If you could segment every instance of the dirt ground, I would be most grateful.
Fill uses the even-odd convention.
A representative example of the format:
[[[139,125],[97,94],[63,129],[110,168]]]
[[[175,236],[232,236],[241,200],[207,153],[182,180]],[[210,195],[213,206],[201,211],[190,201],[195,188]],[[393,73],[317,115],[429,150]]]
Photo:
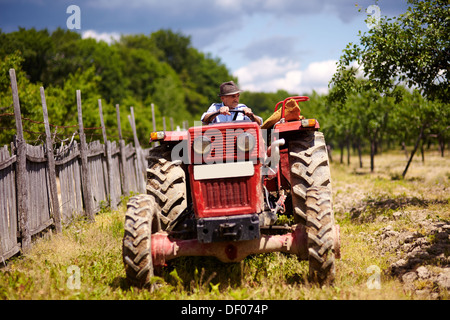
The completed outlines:
[[[350,165],[333,164],[334,209],[337,217],[350,219],[355,223],[370,225],[369,231],[360,232],[359,236],[370,244],[383,255],[389,256],[389,267],[385,272],[400,279],[406,291],[410,292],[419,299],[447,299],[450,288],[450,176],[450,156],[442,157],[437,153],[426,154],[425,163],[417,156],[404,179],[398,178],[407,162],[403,154],[395,153],[376,158],[376,170],[372,173],[366,167],[360,168],[355,157]],[[368,168],[368,159],[363,159],[367,166]]]

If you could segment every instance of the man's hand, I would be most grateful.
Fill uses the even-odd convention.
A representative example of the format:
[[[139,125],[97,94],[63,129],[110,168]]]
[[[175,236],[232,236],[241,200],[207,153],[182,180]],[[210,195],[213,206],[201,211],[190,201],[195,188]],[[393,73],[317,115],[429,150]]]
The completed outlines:
[[[251,108],[246,107],[242,109],[242,110],[246,116],[250,118],[251,119],[255,118],[254,117],[254,115],[251,109]]]
[[[219,114],[227,115],[231,115],[231,113],[229,111],[229,107],[227,106],[222,106],[219,110]]]
[[[262,124],[259,118],[255,117],[251,109],[251,108],[246,107],[242,109],[245,115],[253,121],[258,123],[260,125]]]

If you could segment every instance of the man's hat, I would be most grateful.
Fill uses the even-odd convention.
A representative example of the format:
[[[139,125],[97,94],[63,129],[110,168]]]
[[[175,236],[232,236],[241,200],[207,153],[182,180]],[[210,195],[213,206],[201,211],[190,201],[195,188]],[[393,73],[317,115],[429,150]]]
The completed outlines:
[[[229,82],[225,82],[220,85],[220,93],[218,96],[234,95],[235,94],[242,92],[238,87],[233,81],[227,81]]]

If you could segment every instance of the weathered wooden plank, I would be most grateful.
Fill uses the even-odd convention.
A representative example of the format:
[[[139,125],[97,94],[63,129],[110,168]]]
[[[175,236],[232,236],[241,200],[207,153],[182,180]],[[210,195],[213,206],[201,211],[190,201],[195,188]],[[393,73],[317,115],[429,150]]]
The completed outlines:
[[[41,156],[35,156],[28,153],[26,155],[26,159],[31,162],[36,163],[45,163],[49,160],[45,156],[39,157]]]
[[[105,153],[105,149],[103,145],[95,145],[91,147],[93,148],[89,148],[88,151],[87,157],[90,158],[95,157],[101,155],[102,155]],[[99,141],[95,141],[93,142],[97,142]]]
[[[44,221],[39,221],[35,228],[31,228],[30,231],[32,235],[38,234],[39,233],[45,230],[55,223],[54,222],[53,218],[50,218]]]
[[[31,235],[32,235],[45,229],[47,221],[50,219],[51,212],[50,207],[50,199],[48,179],[47,163],[41,162],[35,162],[27,161],[26,168],[27,168],[28,192],[28,204],[30,220],[29,225]],[[42,158],[45,153],[42,145],[37,146],[33,146],[26,144],[27,153],[33,158]]]
[[[2,170],[10,166],[14,163],[16,162],[16,157],[14,154],[13,156],[7,159],[1,161],[0,164],[0,170]]]
[[[59,201],[62,213],[62,219],[64,223],[68,223],[74,218],[83,213],[83,205],[81,193],[82,188],[80,180],[80,169],[79,158],[73,157],[73,153],[79,155],[78,145],[74,143],[65,156],[71,160],[66,162],[65,159],[61,159],[61,165],[57,165],[56,168],[57,179],[60,190],[58,194],[60,199]]]
[[[138,183],[137,184],[136,173],[136,156],[135,149],[131,144],[127,144],[125,148],[125,153],[126,151],[127,156],[125,164],[125,174],[127,175],[128,179],[129,186],[129,190],[135,192],[139,192]]]
[[[106,191],[107,180],[106,182],[107,177],[106,170],[104,173],[104,158],[103,153],[100,153],[95,156],[88,158],[88,161],[90,173],[90,187],[92,194],[92,198],[94,206],[94,211],[98,212],[103,204],[103,202],[107,202],[107,189]],[[88,144],[88,154],[93,150],[98,150],[104,147],[99,141],[94,141]]]
[[[66,168],[70,165],[66,162],[65,164],[56,166],[57,183],[59,186],[58,198],[63,222],[68,222],[71,220],[70,199],[67,198],[70,197],[70,191],[68,190],[67,183],[69,181],[68,172],[69,170]]]
[[[17,240],[17,214],[16,207],[15,184],[15,168],[14,161],[9,160],[15,158],[15,156],[11,157],[7,145],[0,149],[0,161],[11,164],[9,166],[5,166],[0,169],[0,198],[1,202],[0,211],[0,262],[8,259],[19,252],[20,246]]]
[[[70,155],[59,160],[57,160],[55,161],[55,165],[58,166],[65,164],[71,161],[76,158],[80,157],[80,153],[78,149],[77,151],[70,152]]]
[[[114,197],[111,201],[115,200],[116,208],[120,201],[121,201],[122,189],[120,166],[120,158],[119,149],[117,146],[116,141],[111,142],[112,164],[112,193],[114,193]]]

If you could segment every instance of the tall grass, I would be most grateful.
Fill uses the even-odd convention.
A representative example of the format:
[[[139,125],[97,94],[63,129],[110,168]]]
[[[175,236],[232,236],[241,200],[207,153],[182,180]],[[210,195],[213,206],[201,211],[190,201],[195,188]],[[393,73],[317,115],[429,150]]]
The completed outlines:
[[[437,219],[449,220],[449,178],[450,158],[441,158],[434,154],[427,154],[425,163],[414,161],[406,180],[397,180],[395,176],[404,161],[399,154],[390,154],[377,157],[377,171],[371,174],[366,168],[361,169],[356,166],[357,159],[352,157],[352,166],[332,164],[332,171],[336,216],[341,228],[341,238],[342,258],[336,262],[336,280],[332,286],[319,287],[308,281],[308,261],[300,261],[294,256],[278,253],[251,256],[237,264],[224,264],[213,258],[178,258],[169,263],[159,280],[160,286],[154,292],[127,286],[122,258],[122,244],[125,203],[116,211],[104,211],[98,214],[94,223],[80,219],[73,222],[59,234],[48,233],[36,239],[31,253],[10,259],[0,270],[0,299],[211,299],[337,299],[341,300],[356,299],[412,299],[411,293],[404,290],[400,281],[386,273],[390,254],[382,253],[373,241],[368,241],[367,235],[373,234],[391,222],[390,215],[397,210],[407,211],[417,205],[412,202],[403,203],[400,208],[374,211],[372,219],[355,220],[350,209],[369,203],[369,199],[395,199],[400,197],[421,199],[427,201],[440,200],[420,209]],[[399,227],[416,227],[406,214],[395,220]],[[373,279],[379,279],[380,288],[373,287]]]

